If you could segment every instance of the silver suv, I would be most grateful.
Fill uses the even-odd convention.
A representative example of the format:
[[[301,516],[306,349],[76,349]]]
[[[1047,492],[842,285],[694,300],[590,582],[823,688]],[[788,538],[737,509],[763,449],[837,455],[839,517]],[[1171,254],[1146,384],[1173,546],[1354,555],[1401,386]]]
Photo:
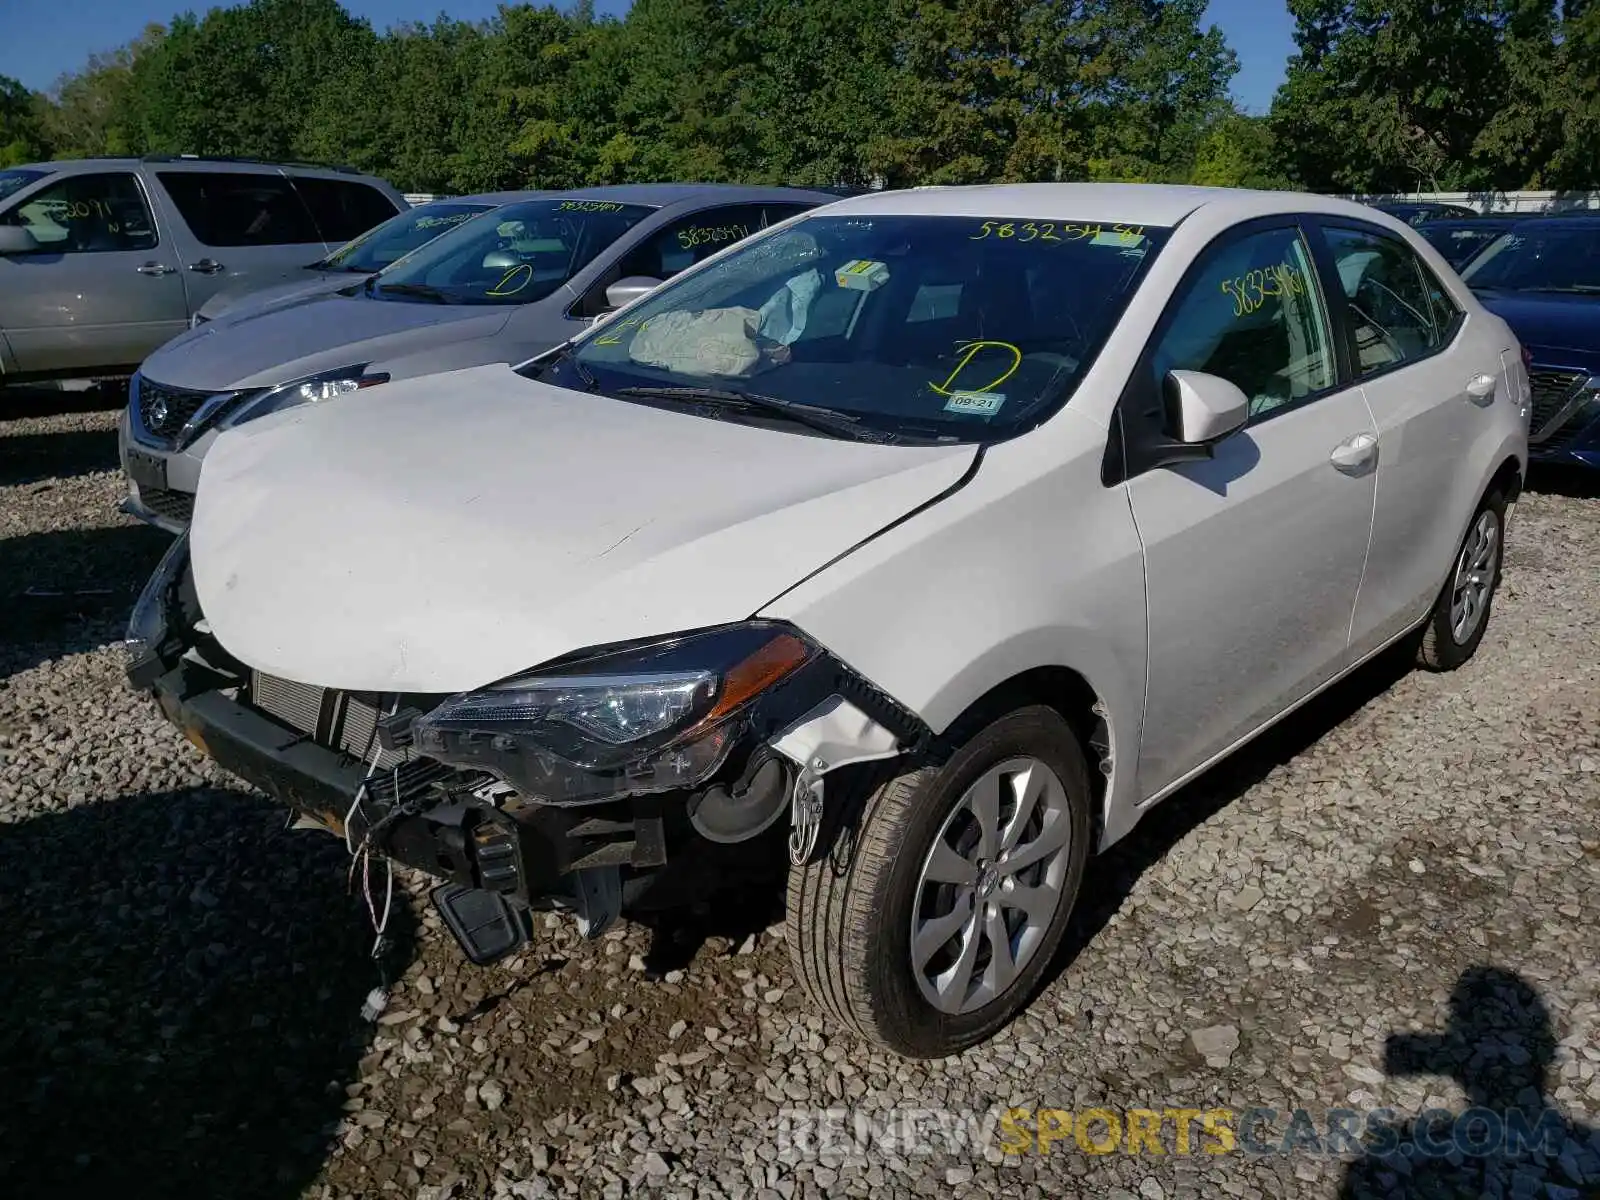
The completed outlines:
[[[342,394],[408,378],[497,362],[520,363],[571,338],[596,317],[639,297],[679,271],[770,225],[836,200],[822,191],[715,184],[632,184],[542,194],[471,218],[371,276],[353,276],[345,288],[267,305],[242,304],[172,340],[144,361],[130,384],[129,403],[119,423],[120,458],[130,486],[122,510],[174,534],[188,524],[204,456],[221,432],[294,405],[331,402]]]
[[[0,170],[0,382],[131,373],[150,352],[187,328],[193,315],[218,291],[279,283],[304,265],[409,207],[401,194],[380,179],[334,169],[182,156],[41,163]]]
[[[288,305],[318,294],[334,292],[353,284],[352,275],[372,276],[412,251],[476,215],[518,200],[535,198],[544,193],[533,191],[509,191],[443,199],[419,204],[354,237],[342,247],[285,274],[283,282],[262,286],[257,280],[215,293],[195,314],[191,322],[194,327],[227,313],[233,317],[244,312]]]

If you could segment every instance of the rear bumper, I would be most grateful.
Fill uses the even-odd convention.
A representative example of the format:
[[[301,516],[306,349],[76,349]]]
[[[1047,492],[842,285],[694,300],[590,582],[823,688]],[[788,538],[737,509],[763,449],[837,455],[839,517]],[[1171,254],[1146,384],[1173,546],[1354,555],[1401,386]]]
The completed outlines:
[[[574,894],[573,871],[595,867],[656,868],[666,864],[664,796],[637,797],[601,805],[570,808],[520,801],[500,809],[474,795],[469,777],[429,785],[428,804],[388,822],[398,798],[374,787],[357,807],[354,800],[368,774],[364,763],[322,745],[218,690],[224,679],[201,665],[185,660],[147,682],[166,716],[196,745],[226,770],[356,844],[374,827],[382,830],[380,850],[398,862],[463,886],[491,890],[529,907]],[[137,665],[129,671],[140,685]]]

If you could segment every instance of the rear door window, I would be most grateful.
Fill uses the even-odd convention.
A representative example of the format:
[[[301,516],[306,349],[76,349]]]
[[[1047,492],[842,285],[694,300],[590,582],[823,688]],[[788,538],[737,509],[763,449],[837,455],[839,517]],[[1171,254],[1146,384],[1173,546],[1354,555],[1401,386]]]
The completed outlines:
[[[58,253],[86,253],[153,249],[158,241],[155,225],[136,177],[132,173],[112,172],[100,174],[71,175],[37,192],[0,219],[4,224],[25,226],[45,250]]]
[[[321,243],[323,238],[308,209],[288,179],[275,173],[187,172],[157,172],[157,178],[173,200],[181,216],[199,242],[210,247],[266,246]]]
[[[1445,344],[1455,317],[1455,307],[1437,280],[1425,269],[1411,249],[1398,239],[1374,230],[1325,226],[1323,232],[1336,266],[1354,346],[1358,374],[1367,377],[1428,356]]]
[[[348,180],[335,180],[313,177],[291,177],[291,183],[304,201],[325,241],[342,244],[394,216],[399,210],[389,197],[371,185]]]

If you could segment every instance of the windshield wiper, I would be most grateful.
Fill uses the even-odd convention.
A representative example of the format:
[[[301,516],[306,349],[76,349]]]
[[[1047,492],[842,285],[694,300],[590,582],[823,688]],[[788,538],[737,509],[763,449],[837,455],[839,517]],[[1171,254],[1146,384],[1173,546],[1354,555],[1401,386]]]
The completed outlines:
[[[1582,284],[1574,284],[1563,286],[1547,286],[1523,288],[1517,290],[1545,293],[1570,294],[1595,294],[1600,293],[1600,285]]]
[[[857,440],[883,440],[890,436],[862,427],[858,416],[848,415],[833,410],[754,392],[702,387],[645,386],[617,388],[614,395],[708,403],[778,417],[829,435]]]
[[[446,305],[450,302],[442,291],[430,285],[415,283],[390,283],[377,285],[378,292],[416,296]]]

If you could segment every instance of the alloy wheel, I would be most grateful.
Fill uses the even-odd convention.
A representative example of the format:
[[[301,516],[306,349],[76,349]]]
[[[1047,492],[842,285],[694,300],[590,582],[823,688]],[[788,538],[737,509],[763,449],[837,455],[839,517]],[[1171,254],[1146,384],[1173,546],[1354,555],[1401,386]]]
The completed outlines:
[[[921,868],[914,903],[910,946],[911,966],[922,994],[937,1010],[954,1015],[978,1010],[1006,993],[1033,957],[1056,919],[1070,862],[1071,814],[1064,787],[1053,770],[1037,758],[1019,757],[992,766],[965,791],[940,828]]]
[[[1485,508],[1479,515],[1460,552],[1453,581],[1450,611],[1451,638],[1459,645],[1464,645],[1471,639],[1484,617],[1498,573],[1501,543],[1499,519],[1494,511]]]

